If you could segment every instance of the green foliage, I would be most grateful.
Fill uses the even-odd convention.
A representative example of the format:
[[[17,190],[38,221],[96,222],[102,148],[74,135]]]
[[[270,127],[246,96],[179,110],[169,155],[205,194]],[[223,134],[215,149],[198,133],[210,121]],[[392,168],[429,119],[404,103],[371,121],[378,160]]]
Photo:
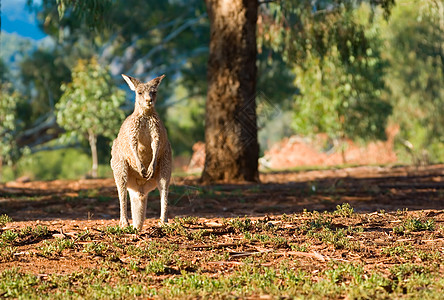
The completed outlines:
[[[257,89],[280,113],[263,125],[258,118],[259,137],[262,150],[283,137],[296,133],[308,135],[324,131],[333,139],[350,138],[361,141],[383,138],[388,116],[392,114],[391,121],[401,125],[400,142],[413,144],[412,153],[402,152],[401,159],[428,155],[430,161],[440,161],[444,157],[443,92],[442,7],[440,1],[422,0],[414,5],[407,1],[381,0],[303,1],[276,1],[259,5],[258,36],[258,68]],[[210,29],[204,1],[140,1],[134,0],[120,1],[28,0],[35,10],[42,29],[57,41],[53,48],[37,51],[21,63],[21,78],[25,86],[26,101],[16,101],[15,127],[19,123],[27,129],[36,126],[56,104],[63,92],[67,92],[69,84],[60,89],[60,82],[70,82],[70,71],[80,58],[98,57],[102,65],[112,65],[116,73],[124,69],[143,78],[162,73],[168,73],[164,88],[159,91],[159,112],[164,115],[175,155],[190,154],[193,143],[204,138],[206,75]],[[119,119],[92,105],[96,103],[91,99],[78,107],[91,108],[98,114],[105,113],[107,123]],[[54,164],[55,172],[43,167],[51,176],[41,171],[36,178],[47,178],[66,173]],[[87,129],[93,127],[90,121],[77,121],[78,114],[70,113],[71,125],[84,124]],[[2,38],[2,48],[7,50],[7,56],[23,46],[12,47]],[[101,156],[109,151],[108,144],[98,145]],[[85,133],[76,128],[68,130],[83,138]],[[59,175],[72,178],[87,172],[76,170],[75,175]],[[113,138],[116,129],[106,124],[114,133],[104,135]],[[16,174],[7,168],[8,178],[13,178]],[[83,98],[73,92],[73,102]],[[2,142],[0,147],[14,145]],[[5,150],[8,157],[15,153]],[[15,161],[4,156],[3,161]],[[23,56],[24,50],[15,55]]]
[[[126,69],[128,73],[140,72],[142,78],[161,73],[174,74],[167,76],[164,88],[160,90],[158,108],[161,115],[166,114],[165,121],[175,155],[190,154],[193,143],[204,140],[204,132],[206,84],[206,64],[208,60],[209,28],[204,1],[198,0],[183,2],[138,1],[134,0],[126,1],[106,1],[104,7],[67,0],[60,1],[62,8],[53,1],[44,0],[39,15],[42,26],[47,33],[65,43],[72,53],[86,57],[93,54],[89,48],[100,54],[100,61],[117,62],[118,66]],[[296,89],[293,83],[294,75],[283,61],[280,54],[271,50],[268,46],[262,45],[259,60],[258,88],[273,105],[289,100]],[[96,14],[102,14],[101,22],[95,26],[92,22],[93,30],[84,24],[94,19]],[[275,141],[290,131],[281,129],[277,134],[272,135]],[[176,89],[168,88],[174,79]],[[262,133],[262,141],[267,142],[267,137]],[[61,20],[59,10],[63,10],[62,16]],[[273,131],[269,127],[266,132]]]
[[[365,58],[369,44],[361,22],[372,21],[377,7],[382,7],[384,16],[388,16],[394,4],[395,0],[369,1],[344,0],[339,1],[288,1],[270,4],[269,11],[266,15],[272,21],[265,22],[264,26],[268,34],[264,38],[264,43],[268,44],[278,51],[282,51],[284,59],[298,65],[303,65],[308,55],[318,58],[328,57],[330,49],[336,48],[344,62],[348,61],[352,56],[356,59]],[[370,15],[356,18],[355,13],[363,2],[371,9]]]
[[[97,137],[100,135],[111,139],[116,136],[124,117],[124,113],[120,108],[125,101],[124,92],[116,87],[107,68],[102,67],[95,58],[88,60],[79,60],[72,73],[72,82],[68,84],[63,84],[61,88],[64,92],[59,102],[56,106],[57,112],[57,121],[69,134],[73,134],[80,138],[87,138],[90,144],[93,164],[92,171],[92,176],[97,177],[97,167],[98,162],[97,153]]]
[[[84,1],[60,0],[56,2],[51,0],[43,0],[41,5],[37,5],[35,9],[39,12],[39,21],[46,32],[65,44],[77,45],[73,48],[84,53],[89,51],[83,47],[88,44],[97,53],[101,53],[101,59],[110,62],[119,56],[118,62],[125,65],[126,73],[132,74],[137,67],[137,73],[143,73],[143,78],[150,73],[157,74],[161,72],[171,74],[183,71],[182,82],[188,81],[193,88],[189,94],[196,94],[195,90],[205,90],[206,63],[207,59],[209,35],[209,28],[205,10],[205,2],[198,0],[184,2],[176,1],[157,1],[153,0],[140,2],[136,0],[118,1]],[[167,67],[169,72],[164,71]]]
[[[384,139],[387,120],[392,111],[390,103],[382,97],[385,90],[384,75],[386,71],[386,61],[382,54],[382,41],[380,37],[379,25],[381,12],[377,7],[381,7],[386,18],[395,4],[393,0],[383,1],[352,1],[288,1],[268,4],[263,13],[259,28],[263,33],[259,38],[260,45],[266,45],[281,53],[288,66],[293,66],[296,77],[295,84],[298,90],[293,107],[294,114],[290,123],[297,134],[310,135],[317,133],[327,133],[334,143],[346,137],[363,142],[375,139]]]
[[[384,88],[385,63],[381,55],[381,42],[377,26],[371,23],[362,21],[368,19],[370,13],[365,6],[357,10],[346,14],[344,24],[340,24],[341,28],[350,36],[337,36],[336,44],[323,48],[322,53],[315,53],[307,50],[304,61],[295,67],[296,75],[296,83],[300,90],[300,94],[295,97],[295,115],[293,124],[296,132],[306,135],[310,135],[314,133],[325,133],[333,139],[341,139],[346,137],[362,141],[385,138],[385,130],[388,117],[391,113],[391,105],[381,98]]]
[[[35,42],[28,38],[19,35],[15,33],[9,33],[3,30],[2,37],[0,41],[1,53],[0,74],[0,80],[4,81],[8,80],[12,82],[11,77],[16,79],[17,71],[18,66],[15,63],[20,61],[35,50]]]
[[[57,122],[69,132],[75,133],[80,137],[86,137],[91,134],[114,138],[118,131],[123,120],[124,116],[123,111],[119,108],[123,104],[125,100],[123,91],[116,88],[107,69],[101,66],[95,58],[88,60],[79,60],[77,66],[73,69],[72,76],[72,82],[67,84],[62,85],[63,94],[57,106]]]
[[[75,148],[65,149],[47,151],[43,151],[24,156],[16,162],[14,175],[10,167],[4,167],[4,181],[14,180],[14,176],[28,176],[32,179],[39,180],[72,179],[77,179],[85,175],[91,169],[91,158],[81,150]],[[108,177],[112,176],[112,172],[109,163],[98,165],[98,175],[101,177]]]
[[[90,28],[100,28],[103,24],[103,15],[107,13],[112,2],[111,0],[96,0],[86,1],[64,0],[57,0],[57,8],[59,19],[62,19],[66,13],[70,13],[75,14],[79,17],[81,21],[86,22],[86,25]]]
[[[68,82],[72,79],[68,65],[66,53],[57,48],[51,49],[39,48],[28,57],[24,58],[20,64],[20,72],[22,81],[25,87],[24,93],[29,100],[19,106],[21,118],[25,123],[25,127],[32,127],[37,120],[43,116],[45,116],[54,111],[55,105],[61,97],[63,92],[60,87],[63,82]]]
[[[205,99],[203,94],[194,96],[190,95],[191,91],[188,87],[181,85],[175,89],[173,98],[180,98],[173,103],[165,103],[165,124],[168,130],[168,136],[173,148],[175,156],[181,154],[192,154],[192,147],[196,141],[204,141],[204,129],[205,111],[204,107]]]
[[[1,177],[1,167],[3,163],[12,163],[17,153],[17,149],[15,141],[15,138],[18,132],[19,122],[16,109],[17,105],[22,99],[22,95],[13,89],[11,83],[0,81],[0,95],[1,99],[0,104],[0,179]]]
[[[2,82],[7,81],[9,74],[10,76],[8,68],[3,60],[4,59],[0,59],[0,82]]]
[[[392,118],[393,122],[400,124],[400,150],[403,150],[405,160],[410,160],[414,163],[433,161],[442,161],[444,157],[444,59],[444,50],[442,46],[444,42],[444,27],[443,4],[439,1],[432,1],[424,0],[413,6],[409,1],[398,1],[389,22],[386,26],[382,36],[388,41],[387,54],[390,65],[387,83],[391,92],[391,101],[394,107],[394,112]],[[406,150],[403,146],[411,144]]]

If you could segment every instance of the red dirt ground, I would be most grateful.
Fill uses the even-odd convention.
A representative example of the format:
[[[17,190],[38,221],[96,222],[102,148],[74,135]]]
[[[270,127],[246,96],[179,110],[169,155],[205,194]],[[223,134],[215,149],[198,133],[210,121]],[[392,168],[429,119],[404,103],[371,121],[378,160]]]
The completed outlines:
[[[188,227],[191,231],[203,228],[217,233],[223,218],[228,218],[248,216],[254,220],[266,220],[279,223],[291,229],[294,223],[285,223],[281,216],[295,213],[295,219],[304,221],[303,210],[332,211],[339,204],[348,202],[360,216],[355,223],[360,225],[365,218],[366,230],[361,241],[367,251],[359,257],[348,257],[346,252],[314,245],[311,253],[320,253],[319,257],[307,255],[302,257],[309,269],[324,259],[334,257],[341,259],[364,261],[370,266],[381,266],[381,257],[373,253],[378,245],[371,241],[379,239],[381,244],[390,245],[392,237],[389,233],[397,220],[395,211],[408,209],[409,214],[435,218],[437,227],[444,225],[444,164],[424,167],[363,167],[314,171],[265,173],[260,176],[261,184],[200,186],[196,177],[174,178],[170,193],[170,217],[199,216],[199,224]],[[104,237],[103,226],[118,225],[119,209],[116,189],[112,179],[91,180],[60,180],[45,182],[40,181],[23,183],[11,182],[0,185],[0,214],[8,214],[14,221],[5,228],[21,228],[38,225],[47,226],[52,235],[74,236],[87,228],[91,230],[92,239],[100,241]],[[27,254],[41,244],[42,240],[19,242],[17,258],[12,261],[0,263],[0,270],[16,266],[30,272],[46,274],[53,273],[62,274],[74,272],[80,268],[95,267],[98,263],[97,258],[79,251],[66,254],[56,260],[40,257],[29,258]],[[146,241],[168,239],[158,232],[159,199],[158,192],[149,197],[147,220],[140,236],[127,235],[124,242],[137,244]],[[253,245],[233,245],[238,237],[232,232],[226,231],[217,235],[219,244],[233,252],[250,251]],[[190,261],[198,261],[205,251],[194,248],[203,243],[185,239],[180,241],[187,247],[182,254]],[[418,239],[422,241],[418,247],[428,247],[428,240],[434,240],[434,247],[444,248],[443,236],[428,237],[427,233],[421,232],[409,238],[413,241]],[[221,269],[227,266],[215,264],[207,267]],[[300,253],[287,253],[283,257]]]

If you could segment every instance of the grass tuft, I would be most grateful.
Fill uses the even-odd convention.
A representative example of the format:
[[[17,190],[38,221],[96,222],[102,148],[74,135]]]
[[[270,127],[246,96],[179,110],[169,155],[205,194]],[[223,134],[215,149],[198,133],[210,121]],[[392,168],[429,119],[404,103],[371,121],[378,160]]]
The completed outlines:
[[[419,218],[408,218],[399,226],[397,226],[393,228],[393,232],[397,234],[407,234],[411,232],[426,231],[433,231],[435,228],[435,221],[432,219],[422,220]]]
[[[11,218],[7,215],[6,214],[2,214],[0,217],[0,227],[4,227],[7,223],[13,222],[12,218]]]

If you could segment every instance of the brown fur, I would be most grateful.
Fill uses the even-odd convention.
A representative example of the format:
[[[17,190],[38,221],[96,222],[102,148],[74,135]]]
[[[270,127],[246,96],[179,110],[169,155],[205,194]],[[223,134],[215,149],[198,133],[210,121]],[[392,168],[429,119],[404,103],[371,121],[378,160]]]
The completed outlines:
[[[146,213],[146,206],[148,193],[157,187],[160,191],[161,201],[161,208],[160,223],[167,222],[167,200],[168,190],[171,174],[171,164],[172,158],[171,149],[166,130],[155,109],[157,89],[164,75],[156,78],[146,83],[142,83],[137,79],[121,74],[136,95],[136,99],[134,112],[123,122],[117,137],[113,142],[111,164],[120,200],[120,227],[128,226],[127,207],[127,189],[130,195],[133,226],[138,229],[142,228]]]

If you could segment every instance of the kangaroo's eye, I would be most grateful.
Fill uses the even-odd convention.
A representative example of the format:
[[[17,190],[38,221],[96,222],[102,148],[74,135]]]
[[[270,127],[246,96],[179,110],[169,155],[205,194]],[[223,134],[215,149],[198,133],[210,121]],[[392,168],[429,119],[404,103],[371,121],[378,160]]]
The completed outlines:
[[[140,95],[144,94],[142,92],[138,92],[139,96]]]

